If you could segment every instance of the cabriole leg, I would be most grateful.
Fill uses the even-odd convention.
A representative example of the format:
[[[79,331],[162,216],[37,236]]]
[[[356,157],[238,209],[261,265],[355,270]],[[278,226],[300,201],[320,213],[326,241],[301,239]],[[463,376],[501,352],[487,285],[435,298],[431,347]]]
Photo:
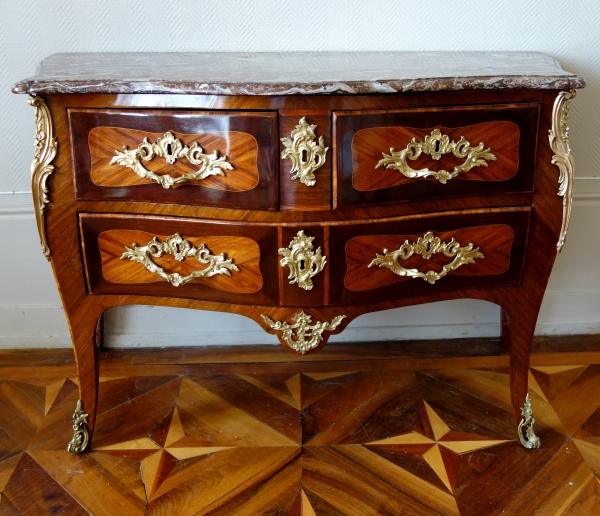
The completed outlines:
[[[90,444],[95,424],[99,379],[99,373],[98,326],[98,322],[103,312],[82,309],[73,314],[68,315],[77,366],[79,382],[79,399],[73,415],[73,438],[67,448],[69,452],[78,453],[85,451]]]
[[[512,410],[520,443],[527,449],[535,449],[540,447],[540,441],[534,431],[535,419],[533,415],[528,389],[528,382],[530,358],[532,345],[536,322],[536,318],[526,317],[519,317],[518,310],[503,309],[502,339],[503,343],[510,342],[510,386]]]

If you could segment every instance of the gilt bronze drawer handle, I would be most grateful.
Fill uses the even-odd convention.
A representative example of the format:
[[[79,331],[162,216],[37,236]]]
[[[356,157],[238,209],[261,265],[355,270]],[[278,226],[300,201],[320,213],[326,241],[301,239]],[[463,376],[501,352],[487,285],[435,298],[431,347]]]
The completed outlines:
[[[197,278],[211,277],[220,274],[231,276],[231,271],[239,271],[238,267],[234,264],[232,259],[227,260],[224,253],[218,256],[211,255],[209,249],[202,243],[197,249],[188,241],[182,238],[180,233],[176,233],[161,243],[155,236],[145,247],[139,247],[134,242],[131,248],[125,246],[126,250],[122,255],[120,259],[127,259],[140,263],[149,271],[167,280],[175,287],[189,282]],[[171,254],[178,261],[182,261],[188,257],[193,257],[202,264],[208,264],[207,268],[192,272],[189,276],[182,276],[178,273],[168,273],[154,262],[151,257],[160,258],[164,253]]]
[[[315,237],[307,237],[302,229],[297,234],[287,248],[279,248],[278,253],[284,257],[279,261],[282,267],[289,267],[289,274],[290,284],[298,284],[298,286],[306,290],[311,290],[314,286],[311,278],[318,274],[323,270],[326,263],[326,257],[322,256],[320,247],[314,252],[314,247],[312,243]]]
[[[115,150],[117,154],[111,159],[110,164],[118,164],[129,168],[142,178],[151,179],[167,189],[176,184],[192,181],[199,181],[211,176],[224,176],[224,170],[231,170],[235,168],[226,160],[226,156],[219,157],[217,149],[210,155],[204,154],[203,150],[196,141],[191,147],[185,146],[182,141],[174,137],[171,132],[166,132],[162,138],[158,138],[156,143],[150,143],[146,137],[135,150],[129,150],[127,146],[123,146],[123,152]],[[201,169],[195,172],[185,173],[178,177],[174,177],[169,174],[159,175],[147,169],[142,165],[141,161],[151,161],[156,156],[163,157],[170,166],[178,159],[186,158],[189,162],[195,165],[202,165]]]
[[[302,311],[291,318],[295,324],[273,320],[265,314],[260,314],[267,325],[273,329],[282,332],[282,339],[289,346],[300,354],[303,354],[310,350],[315,348],[323,338],[321,334],[325,331],[331,331],[337,328],[346,315],[341,315],[337,316],[330,322],[317,322],[313,325],[310,324],[312,317]],[[294,330],[296,330],[296,339],[294,339]]]
[[[440,238],[434,236],[432,232],[427,232],[423,237],[419,237],[416,243],[409,243],[407,239],[398,250],[391,252],[384,248],[383,255],[376,254],[376,258],[372,260],[368,267],[375,265],[388,268],[397,275],[423,279],[431,285],[451,272],[466,264],[473,263],[476,258],[486,258],[479,250],[479,247],[475,248],[473,243],[469,243],[466,247],[462,247],[453,237],[449,242],[442,242]],[[441,272],[429,271],[424,273],[414,269],[406,269],[399,264],[398,260],[406,260],[414,254],[419,254],[425,259],[429,259],[432,255],[441,253],[450,258],[454,257],[453,261],[445,265]]]
[[[300,182],[308,186],[314,186],[316,182],[316,178],[314,172],[322,166],[326,160],[326,154],[329,148],[324,146],[324,138],[320,136],[317,143],[315,142],[316,136],[314,132],[317,126],[307,123],[305,117],[300,119],[299,123],[291,133],[291,138],[284,137],[280,140],[286,148],[281,154],[282,159],[290,159],[292,162],[292,168],[290,172],[293,174],[291,179],[299,179]]]
[[[449,136],[442,134],[439,129],[435,129],[420,142],[413,138],[404,150],[397,151],[393,148],[390,149],[390,156],[382,152],[383,158],[376,164],[375,169],[385,166],[386,169],[396,169],[405,176],[412,179],[419,178],[433,177],[444,185],[449,180],[476,167],[482,166],[487,167],[487,160],[493,161],[497,159],[495,155],[490,152],[490,148],[485,148],[483,141],[476,147],[471,147],[469,142],[462,135],[458,142],[450,141]],[[412,169],[407,163],[406,159],[415,160],[422,154],[430,155],[433,160],[439,160],[442,156],[451,152],[456,158],[466,158],[465,162],[455,167],[451,173],[445,170],[433,171],[426,168],[418,170]]]

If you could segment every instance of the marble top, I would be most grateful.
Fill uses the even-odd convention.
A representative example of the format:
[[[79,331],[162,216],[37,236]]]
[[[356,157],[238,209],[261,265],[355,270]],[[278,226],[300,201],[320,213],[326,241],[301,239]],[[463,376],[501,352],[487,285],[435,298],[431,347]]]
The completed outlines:
[[[70,53],[55,54],[45,59],[37,66],[36,75],[13,85],[13,93],[45,94],[54,93],[150,93],[248,95],[341,94],[384,93],[453,90],[534,88],[539,89],[560,89],[583,88],[586,81],[577,75],[564,71],[556,60],[544,54],[528,52],[300,52],[296,53]]]

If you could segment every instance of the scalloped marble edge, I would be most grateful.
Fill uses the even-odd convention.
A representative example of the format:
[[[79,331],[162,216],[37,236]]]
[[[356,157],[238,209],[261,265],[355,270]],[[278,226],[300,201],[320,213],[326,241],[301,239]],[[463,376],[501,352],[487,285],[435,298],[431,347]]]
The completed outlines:
[[[548,89],[563,90],[584,88],[586,84],[583,78],[576,76],[520,76],[493,76],[450,78],[410,79],[383,81],[328,82],[305,84],[281,82],[251,82],[241,83],[219,82],[213,83],[162,81],[121,81],[117,80],[95,81],[82,81],[26,80],[16,83],[12,89],[13,93],[34,95],[79,93],[96,94],[155,94],[257,95],[364,94],[368,94],[472,90],[524,89]]]
[[[576,75],[563,70],[559,62],[550,56],[535,52],[307,52],[227,53],[160,53],[67,53],[50,55],[39,64],[35,75],[14,85],[13,92],[33,94],[72,93],[153,94],[258,95],[367,94],[467,90],[531,89],[576,89],[585,87],[585,81]]]

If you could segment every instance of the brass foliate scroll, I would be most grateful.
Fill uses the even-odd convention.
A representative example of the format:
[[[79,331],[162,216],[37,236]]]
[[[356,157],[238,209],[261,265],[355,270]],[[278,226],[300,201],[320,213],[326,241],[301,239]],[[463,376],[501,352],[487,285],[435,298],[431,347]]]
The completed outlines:
[[[450,141],[449,136],[442,134],[439,129],[434,129],[431,134],[426,136],[423,141],[418,142],[413,137],[404,150],[398,151],[391,147],[389,155],[382,152],[383,158],[376,164],[375,169],[385,166],[386,169],[395,169],[408,178],[414,179],[432,177],[444,185],[451,179],[469,171],[475,167],[488,166],[487,161],[493,161],[498,158],[481,142],[477,147],[471,147],[469,142],[462,135],[458,142]],[[439,160],[443,155],[451,153],[458,158],[466,158],[462,164],[457,166],[451,171],[442,170],[438,171],[433,171],[426,168],[415,170],[408,165],[407,159],[415,160],[422,154],[430,155],[433,160]]]
[[[518,426],[519,441],[526,449],[535,449],[539,448],[541,443],[539,438],[535,433],[533,427],[535,423],[535,418],[534,418],[529,394],[526,394],[525,402],[521,410],[522,418]]]
[[[312,317],[302,311],[292,317],[293,324],[283,321],[275,321],[264,314],[261,315],[266,324],[274,330],[282,332],[282,340],[291,348],[300,354],[304,354],[308,351],[317,347],[323,339],[322,335],[324,331],[332,331],[337,328],[346,315],[341,315],[337,316],[330,322],[317,322],[311,325]]]
[[[322,256],[320,247],[313,251],[314,247],[312,243],[315,237],[309,237],[305,235],[302,229],[290,243],[288,248],[279,248],[278,253],[283,257],[280,261],[281,267],[288,267],[290,272],[288,278],[291,284],[298,284],[298,286],[306,290],[310,290],[314,287],[312,278],[323,270],[326,263],[326,258]]]
[[[178,232],[162,242],[155,237],[146,246],[140,247],[134,242],[131,247],[125,246],[126,251],[122,254],[121,259],[128,259],[141,264],[149,271],[165,279],[176,287],[199,278],[211,277],[218,274],[231,276],[231,271],[239,271],[238,267],[234,264],[232,259],[226,259],[225,254],[217,256],[212,255],[207,247],[203,243],[197,248],[183,238]],[[187,276],[182,276],[178,273],[168,273],[153,261],[151,257],[160,258],[164,253],[171,254],[178,261],[182,261],[187,258],[192,257],[202,264],[208,265],[208,267],[193,272]]]
[[[53,132],[51,114],[43,98],[30,96],[28,100],[29,104],[35,108],[35,121],[36,125],[35,150],[31,168],[31,182],[34,208],[42,252],[49,261],[50,251],[47,241],[45,222],[45,206],[49,201],[49,192],[47,184],[48,177],[54,172],[53,160],[57,152],[57,144]]]
[[[87,429],[87,422],[88,414],[83,411],[82,400],[78,400],[73,416],[73,427],[74,435],[72,439],[68,444],[67,451],[73,453],[82,453],[87,447],[89,440],[89,433]]]
[[[235,169],[226,159],[226,156],[219,156],[216,150],[210,155],[205,154],[196,141],[191,147],[185,146],[182,141],[176,138],[171,132],[166,132],[162,138],[158,138],[156,143],[151,143],[145,138],[136,149],[130,150],[125,145],[122,152],[115,149],[116,154],[110,161],[111,165],[117,164],[129,168],[142,178],[151,179],[167,189],[176,184],[192,181],[199,181],[211,176],[225,176],[224,171]],[[143,167],[142,161],[151,161],[155,156],[164,158],[167,164],[172,165],[179,159],[187,159],[190,163],[201,166],[200,170],[175,177],[168,174],[159,175]]]
[[[383,255],[376,254],[376,258],[371,261],[368,267],[375,265],[388,268],[397,275],[423,279],[431,285],[451,272],[466,264],[473,263],[476,258],[486,257],[480,252],[479,247],[475,248],[473,242],[463,247],[453,238],[448,242],[443,242],[431,232],[427,232],[424,236],[419,238],[416,242],[410,243],[407,239],[396,252],[383,249]],[[441,253],[450,258],[454,258],[452,262],[445,264],[441,272],[429,271],[425,273],[415,269],[406,269],[400,265],[399,260],[406,260],[414,254],[419,254],[425,259],[429,259],[432,255]]]
[[[551,149],[555,153],[552,158],[551,163],[557,166],[559,170],[559,176],[558,180],[559,184],[558,195],[563,197],[563,216],[559,239],[557,243],[557,249],[559,253],[564,245],[569,225],[572,203],[572,197],[574,178],[574,159],[571,153],[569,142],[569,135],[568,118],[570,107],[570,100],[575,98],[576,92],[575,90],[566,91],[560,92],[555,101],[552,114],[552,126],[549,132],[549,141]]]
[[[317,144],[315,132],[316,125],[309,124],[304,117],[300,119],[299,123],[291,133],[291,138],[281,138],[281,141],[286,148],[281,154],[281,159],[290,159],[292,162],[292,179],[299,179],[300,182],[308,186],[314,186],[316,183],[315,171],[321,167],[326,162],[326,154],[329,148],[324,146],[324,138],[320,136]]]

